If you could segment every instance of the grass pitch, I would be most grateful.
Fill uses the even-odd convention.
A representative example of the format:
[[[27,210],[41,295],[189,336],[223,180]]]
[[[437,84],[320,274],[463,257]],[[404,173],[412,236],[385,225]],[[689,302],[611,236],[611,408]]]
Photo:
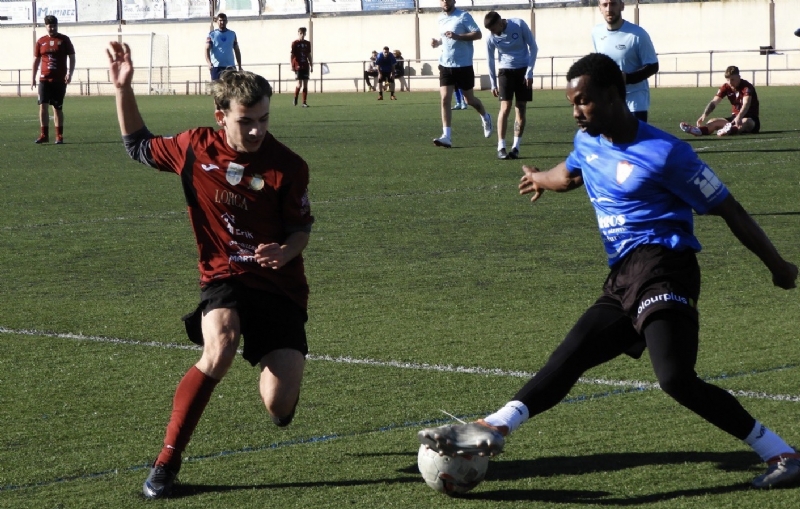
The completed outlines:
[[[312,292],[307,327],[311,352],[296,421],[286,430],[275,429],[258,400],[256,371],[240,359],[217,389],[189,447],[176,498],[162,502],[169,507],[496,507],[784,507],[797,501],[797,490],[753,491],[747,485],[763,468],[747,447],[709,425],[647,385],[655,381],[648,361],[621,358],[587,373],[563,404],[529,422],[510,438],[506,452],[491,463],[487,480],[464,498],[450,499],[427,488],[416,471],[416,430],[446,419],[440,409],[471,419],[501,406],[544,361],[583,310],[596,299],[607,270],[592,210],[582,189],[565,195],[547,194],[534,206],[515,191],[522,163],[549,169],[568,154],[575,128],[563,91],[535,91],[519,161],[497,161],[495,136],[485,140],[475,111],[453,111],[453,150],[437,149],[430,141],[441,132],[436,93],[398,93],[398,101],[375,102],[375,94],[311,94],[308,109],[292,107],[290,94],[273,96],[270,131],[309,161],[314,231],[305,255]],[[0,508],[146,507],[139,494],[148,466],[160,447],[176,383],[199,355],[185,338],[179,317],[194,307],[198,295],[195,249],[177,176],[159,173],[130,161],[121,145],[112,97],[66,98],[65,146],[34,146],[38,124],[34,99],[3,99],[0,114],[0,184],[6,212],[0,218],[0,269],[4,286],[0,309]],[[719,218],[697,217],[704,283],[700,304],[702,325],[698,373],[737,393],[751,413],[793,443],[800,443],[800,356],[797,345],[799,295],[772,287],[767,269],[736,241]],[[800,262],[797,89],[761,87],[763,133],[753,136],[688,139],[791,261]],[[144,118],[151,131],[165,135],[213,122],[210,97],[139,97]],[[676,134],[679,121],[694,121],[714,89],[654,89],[651,123]],[[486,91],[479,94],[495,118],[498,104]]]

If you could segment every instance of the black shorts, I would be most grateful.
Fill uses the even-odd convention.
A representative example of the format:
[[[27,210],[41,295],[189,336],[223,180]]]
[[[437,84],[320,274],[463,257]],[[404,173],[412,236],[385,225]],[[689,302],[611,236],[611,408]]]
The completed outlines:
[[[38,104],[50,104],[56,110],[62,110],[63,102],[67,88],[66,82],[62,82],[40,81],[38,87]]]
[[[462,90],[463,91],[473,89],[475,83],[474,70],[472,66],[462,67],[444,67],[439,64],[439,77],[440,87],[447,86],[453,86]]]
[[[667,309],[676,310],[698,320],[697,301],[699,296],[701,276],[695,253],[691,251],[674,251],[663,246],[650,244],[637,247],[612,269],[605,282],[602,296],[598,299],[597,304],[611,304],[621,307],[624,313],[630,317],[636,330],[640,333],[648,317],[656,311]]]
[[[381,73],[379,77],[379,82],[385,82],[389,83],[390,82],[394,82],[394,78],[393,78],[391,73]]]
[[[760,132],[760,121],[759,117],[745,117],[752,119],[754,122],[754,128],[750,131],[740,133],[742,134],[750,134],[748,133],[756,134]],[[731,117],[726,117],[726,121],[731,122],[733,122],[735,116],[729,116]]]
[[[196,309],[182,318],[189,338],[194,344],[203,345],[203,339],[201,325],[202,317],[213,309],[226,308],[234,309],[238,312],[243,340],[243,357],[254,366],[258,364],[263,356],[275,350],[288,348],[300,351],[304,356],[308,354],[308,349],[304,325],[307,320],[307,314],[304,309],[286,297],[251,288],[234,279],[226,279],[205,285],[201,290],[201,299]]]
[[[305,81],[309,80],[310,76],[310,70],[308,69],[299,69],[295,71],[296,80],[300,81],[301,80]]]
[[[499,69],[498,74],[498,97],[500,101],[511,101],[514,97],[517,102],[528,102],[532,100],[532,88],[527,87],[525,77],[528,68],[522,68],[520,69]]]

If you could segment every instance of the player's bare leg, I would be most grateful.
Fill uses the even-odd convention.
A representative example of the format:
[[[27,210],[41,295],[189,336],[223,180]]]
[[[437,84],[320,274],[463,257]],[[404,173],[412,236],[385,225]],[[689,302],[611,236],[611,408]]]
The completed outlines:
[[[261,359],[261,372],[259,386],[261,397],[271,418],[276,425],[283,427],[291,423],[299,397],[305,363],[305,359],[302,353],[293,349],[281,349],[270,352]]]

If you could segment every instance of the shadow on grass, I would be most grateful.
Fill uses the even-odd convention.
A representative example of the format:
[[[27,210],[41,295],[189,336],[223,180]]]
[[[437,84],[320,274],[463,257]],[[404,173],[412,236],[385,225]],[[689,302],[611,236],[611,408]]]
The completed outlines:
[[[412,477],[402,477],[379,479],[359,479],[335,481],[320,481],[294,482],[267,484],[216,485],[175,484],[169,499],[176,499],[190,497],[208,493],[222,493],[247,490],[271,490],[305,488],[321,488],[325,487],[336,488],[375,485],[384,485],[414,483],[421,484],[422,480],[417,476]]]
[[[681,465],[695,463],[715,463],[717,469],[729,472],[746,472],[761,464],[760,460],[750,451],[716,453],[712,452],[631,453],[601,454],[587,456],[542,458],[529,460],[495,461],[488,472],[486,482],[514,480],[542,477],[571,476],[593,473],[612,472],[641,467],[660,465]],[[721,486],[692,488],[633,496],[615,496],[613,492],[593,490],[521,490],[517,489],[480,491],[467,495],[470,499],[504,501],[539,501],[601,505],[628,506],[681,498],[730,493],[751,489],[749,483],[736,483]]]

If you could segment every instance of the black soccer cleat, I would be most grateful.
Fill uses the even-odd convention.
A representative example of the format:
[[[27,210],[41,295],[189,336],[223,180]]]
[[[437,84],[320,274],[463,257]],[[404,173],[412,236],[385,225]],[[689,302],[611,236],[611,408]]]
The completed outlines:
[[[143,494],[146,499],[154,500],[169,496],[175,483],[178,472],[170,469],[163,465],[154,465],[151,469],[149,474],[143,485]]]

